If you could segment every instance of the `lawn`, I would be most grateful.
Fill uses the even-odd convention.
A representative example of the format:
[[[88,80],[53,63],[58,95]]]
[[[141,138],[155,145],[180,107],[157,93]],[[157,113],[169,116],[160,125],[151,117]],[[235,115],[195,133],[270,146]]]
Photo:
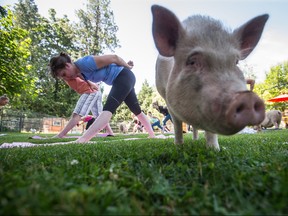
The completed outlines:
[[[41,147],[0,149],[0,215],[97,215],[216,215],[279,215],[288,214],[288,129],[270,130],[256,134],[239,134],[232,136],[219,136],[221,151],[217,152],[205,148],[205,141],[202,133],[199,140],[193,142],[190,134],[185,134],[185,144],[181,146],[175,146],[172,139],[146,139],[147,135],[133,135],[129,136],[119,135],[107,138],[93,138],[94,144],[72,144]],[[7,142],[31,142],[40,144],[64,141],[71,141],[71,139],[53,139],[39,140],[29,139],[32,134],[9,133],[5,136],[0,136],[0,144]],[[141,138],[137,140],[123,140],[128,137]]]

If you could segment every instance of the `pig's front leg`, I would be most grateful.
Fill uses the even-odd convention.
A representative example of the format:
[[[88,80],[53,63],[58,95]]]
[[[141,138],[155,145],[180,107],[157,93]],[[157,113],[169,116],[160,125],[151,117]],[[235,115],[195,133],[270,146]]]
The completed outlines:
[[[279,124],[275,121],[276,122],[272,122],[275,127],[275,129],[279,129]]]
[[[218,151],[220,151],[220,148],[218,142],[218,138],[217,134],[212,133],[207,131],[205,131],[205,133],[206,143],[207,147],[212,148]]]
[[[183,144],[183,134],[182,125],[182,121],[179,120],[174,118],[172,114],[171,115],[173,120],[174,130],[175,138],[174,143],[177,144]]]

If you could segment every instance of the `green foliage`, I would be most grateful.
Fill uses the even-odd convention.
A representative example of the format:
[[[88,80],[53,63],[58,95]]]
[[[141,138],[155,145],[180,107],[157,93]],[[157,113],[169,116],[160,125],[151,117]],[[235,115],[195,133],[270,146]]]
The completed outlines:
[[[75,105],[78,95],[69,89],[65,83],[54,79],[52,77],[48,72],[48,64],[51,57],[63,51],[70,53],[75,52],[74,40],[75,36],[69,20],[65,15],[63,18],[57,18],[55,9],[49,9],[49,19],[40,16],[38,9],[34,1],[26,0],[20,0],[18,4],[14,7],[17,20],[16,25],[29,31],[29,35],[32,40],[30,50],[32,54],[30,59],[28,61],[31,66],[30,77],[34,77],[35,81],[34,95],[32,97],[24,92],[19,99],[13,101],[13,107],[22,110],[31,110],[35,112],[43,112],[47,114],[59,116],[70,116],[72,109]],[[23,104],[23,101],[28,102]]]
[[[113,11],[109,9],[110,0],[87,0],[86,11],[81,9],[77,10],[76,14],[80,21],[76,25],[76,36],[79,47],[79,52],[80,56],[86,55],[90,55],[103,54],[103,52],[108,50],[112,51],[119,46],[118,44],[119,42],[116,36],[116,32],[118,31],[118,26],[114,22],[114,18]]]
[[[147,80],[144,80],[144,83],[142,83],[142,87],[137,96],[139,101],[139,103],[142,109],[146,114],[151,107],[153,98],[152,99],[153,89],[149,84]]]
[[[200,132],[200,139],[192,142],[190,133],[184,136],[185,144],[181,146],[175,146],[172,139],[147,139],[147,134],[128,137],[141,138],[137,140],[124,140],[127,136],[118,136],[111,138],[92,138],[95,143],[87,144],[73,144],[28,148],[0,149],[0,173],[1,179],[0,196],[0,215],[53,215],[57,214],[68,215],[72,214],[91,215],[285,215],[288,211],[287,203],[288,193],[287,185],[288,177],[287,145],[288,135],[286,130],[268,130],[257,134],[240,134],[228,137],[224,136],[219,137],[221,152],[216,152],[206,148],[204,142],[204,135]],[[17,141],[39,143],[39,144],[59,142],[59,139],[35,140],[27,138],[32,134],[9,134],[2,137],[0,143]]]
[[[288,61],[277,65],[271,68],[270,71],[266,74],[266,78],[264,82],[259,84],[256,84],[255,87],[254,91],[266,101],[267,100],[282,94],[288,93]],[[286,108],[287,108],[287,103],[285,102],[280,102],[278,103],[266,103],[267,109],[278,109],[282,111]]]
[[[13,22],[14,22],[15,18],[12,13],[10,9],[7,9],[7,16],[0,17],[0,81],[1,79],[0,88],[0,95],[7,94],[11,98],[19,96],[26,88],[29,92],[34,86],[34,79],[29,78],[29,73],[30,67],[27,61],[30,55],[29,48],[31,41],[26,30],[15,26]]]
[[[0,7],[0,17],[4,17],[7,16],[7,12],[5,8],[1,6]]]
[[[25,29],[26,34],[25,37],[30,38],[31,43],[29,49],[31,55],[28,59],[22,51],[21,56],[26,58],[26,63],[29,67],[29,74],[26,67],[25,79],[23,77],[19,78],[14,82],[16,78],[14,80],[0,87],[0,94],[2,88],[11,88],[16,85],[22,93],[13,98],[10,104],[14,109],[23,110],[30,110],[34,112],[43,112],[47,114],[59,116],[70,116],[79,95],[69,89],[66,84],[61,81],[53,79],[49,73],[48,69],[49,59],[63,51],[71,55],[72,59],[76,59],[86,54],[99,54],[108,49],[112,50],[119,45],[115,34],[118,29],[113,20],[113,13],[109,8],[110,1],[106,0],[101,1],[93,0],[89,0],[87,6],[87,11],[80,10],[76,13],[79,18],[79,23],[71,23],[67,16],[58,19],[55,9],[49,9],[49,18],[42,17],[39,13],[37,6],[33,0],[20,0],[14,7],[15,23],[18,29]],[[13,62],[12,66],[24,67],[17,62]],[[25,90],[21,89],[21,85],[25,86]],[[23,81],[29,80],[28,84]],[[16,70],[22,73],[23,70]],[[4,62],[5,66],[10,66]],[[33,84],[33,88],[28,87]],[[4,60],[8,58],[0,58]]]

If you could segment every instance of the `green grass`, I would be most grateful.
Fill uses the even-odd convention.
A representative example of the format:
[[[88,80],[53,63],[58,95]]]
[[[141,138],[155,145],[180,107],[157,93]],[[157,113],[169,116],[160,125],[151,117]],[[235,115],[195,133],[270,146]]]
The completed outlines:
[[[185,134],[185,144],[181,147],[173,145],[173,139],[144,139],[129,141],[123,141],[127,136],[120,136],[105,138],[94,138],[95,144],[73,144],[43,147],[0,149],[0,215],[87,215],[91,214],[112,215],[234,215],[279,215],[288,214],[288,130],[283,130],[263,132],[258,134],[240,134],[228,137],[224,136],[219,137],[221,152],[216,152],[205,147],[205,141],[201,133],[199,141],[192,141],[191,134]],[[0,144],[7,142],[18,142],[49,143],[69,140],[65,139],[32,140],[28,138],[32,134],[10,134],[0,137]],[[148,135],[128,136],[144,138]],[[74,159],[79,163],[73,164]]]

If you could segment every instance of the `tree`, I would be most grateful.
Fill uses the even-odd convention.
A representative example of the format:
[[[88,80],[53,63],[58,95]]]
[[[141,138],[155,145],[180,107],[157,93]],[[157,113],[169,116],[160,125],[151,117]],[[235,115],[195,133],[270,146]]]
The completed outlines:
[[[64,116],[70,115],[78,97],[79,96],[63,82],[57,79],[53,79],[49,73],[47,73],[49,60],[52,56],[64,51],[68,53],[74,59],[81,57],[85,54],[97,54],[102,53],[104,49],[112,49],[117,46],[118,41],[115,33],[118,29],[113,20],[113,14],[109,9],[109,0],[100,1],[94,0],[88,0],[87,12],[80,10],[78,11],[80,22],[72,24],[66,15],[62,18],[58,18],[55,9],[49,9],[49,15],[48,19],[39,15],[37,6],[33,0],[19,0],[14,9],[17,17],[17,26],[27,29],[32,40],[31,52],[32,54],[29,62],[32,67],[29,75],[36,78],[35,85],[35,97],[29,98],[30,102],[23,108],[33,110],[37,112],[44,112],[51,115]],[[20,101],[29,101],[24,93]]]
[[[127,122],[132,121],[131,112],[125,103],[122,103],[118,108],[116,111],[115,115],[112,116],[112,121],[116,122],[129,121]]]
[[[118,31],[118,26],[114,22],[114,17],[113,12],[109,8],[110,0],[88,0],[87,6],[85,11],[81,9],[76,11],[76,13],[80,21],[80,22],[76,24],[77,38],[78,43],[80,50],[80,56],[93,54],[95,55],[102,54],[106,50],[114,51],[115,48],[119,47],[119,42],[116,36],[116,32]]]
[[[281,94],[288,93],[288,61],[286,61],[271,68],[269,72],[266,74],[266,78],[264,82],[256,85],[254,91],[259,95],[266,101]],[[278,109],[283,111],[287,107],[287,103],[283,103],[279,102],[281,103],[266,103],[266,109]]]
[[[75,40],[74,42],[75,35],[69,19],[66,15],[62,18],[56,18],[56,11],[53,9],[49,9],[49,19],[43,18],[41,20],[41,42],[38,47],[42,50],[37,53],[41,53],[38,64],[39,90],[41,97],[38,97],[36,101],[38,103],[40,99],[43,105],[45,103],[45,108],[48,113],[59,116],[66,116],[70,115],[77,100],[78,96],[75,92],[71,89],[62,81],[58,79],[54,79],[49,73],[47,75],[47,69],[48,61],[53,55],[57,55],[61,52],[67,52],[73,59],[73,53],[77,52],[76,51],[76,47],[74,46]]]
[[[32,41],[29,48],[31,55],[28,57],[22,53],[22,58],[26,60],[25,77],[16,77],[19,84],[25,86],[25,90],[17,87],[21,93],[13,102],[13,107],[19,110],[28,110],[38,112],[43,112],[47,114],[59,116],[69,116],[76,102],[78,95],[63,82],[52,78],[48,71],[49,58],[63,51],[69,53],[73,60],[86,54],[101,54],[106,50],[114,51],[112,50],[118,46],[118,41],[115,33],[118,29],[114,22],[113,13],[109,8],[110,0],[88,0],[87,11],[79,10],[78,12],[80,23],[71,23],[65,14],[62,18],[58,18],[55,9],[49,9],[49,17],[47,18],[41,16],[38,12],[38,7],[33,0],[20,0],[15,6],[13,12],[15,15],[15,27],[26,30],[26,34],[23,39]],[[11,87],[17,83],[13,81],[8,84],[2,85],[3,88]],[[0,10],[1,16],[6,13]],[[20,75],[24,70],[18,70]],[[23,81],[28,80],[28,84]],[[30,84],[34,88],[29,88]],[[4,57],[0,60],[5,61]],[[0,41],[4,44],[4,40]]]
[[[7,16],[7,12],[4,7],[0,6],[0,17],[4,17]]]
[[[29,71],[30,67],[27,63],[27,59],[30,57],[29,46],[31,41],[26,30],[15,26],[13,22],[14,22],[15,18],[11,10],[7,8],[7,16],[0,17],[0,81],[0,95],[5,94],[9,95],[10,99],[19,96],[26,89],[31,89],[34,84],[34,80],[29,78]]]
[[[141,90],[139,91],[138,96],[139,103],[142,109],[143,110],[147,113],[148,111],[151,107],[152,102],[153,98],[152,97],[153,93],[153,89],[149,84],[146,78],[142,84]]]
[[[17,19],[16,23],[19,27],[24,28],[28,31],[32,41],[30,49],[32,54],[28,61],[31,66],[30,74],[35,80],[34,96],[32,97],[27,96],[26,91],[21,95],[20,101],[26,101],[25,105],[21,107],[20,105],[16,108],[24,110],[32,110],[36,112],[44,112],[47,114],[61,116],[69,116],[77,99],[77,94],[68,88],[66,84],[59,80],[55,80],[48,72],[48,62],[51,57],[63,51],[70,53],[75,52],[74,39],[75,37],[72,26],[67,16],[60,18],[56,18],[56,12],[53,8],[49,10],[49,18],[47,19],[39,15],[37,6],[33,0],[20,0],[18,4],[16,4],[14,8]]]

